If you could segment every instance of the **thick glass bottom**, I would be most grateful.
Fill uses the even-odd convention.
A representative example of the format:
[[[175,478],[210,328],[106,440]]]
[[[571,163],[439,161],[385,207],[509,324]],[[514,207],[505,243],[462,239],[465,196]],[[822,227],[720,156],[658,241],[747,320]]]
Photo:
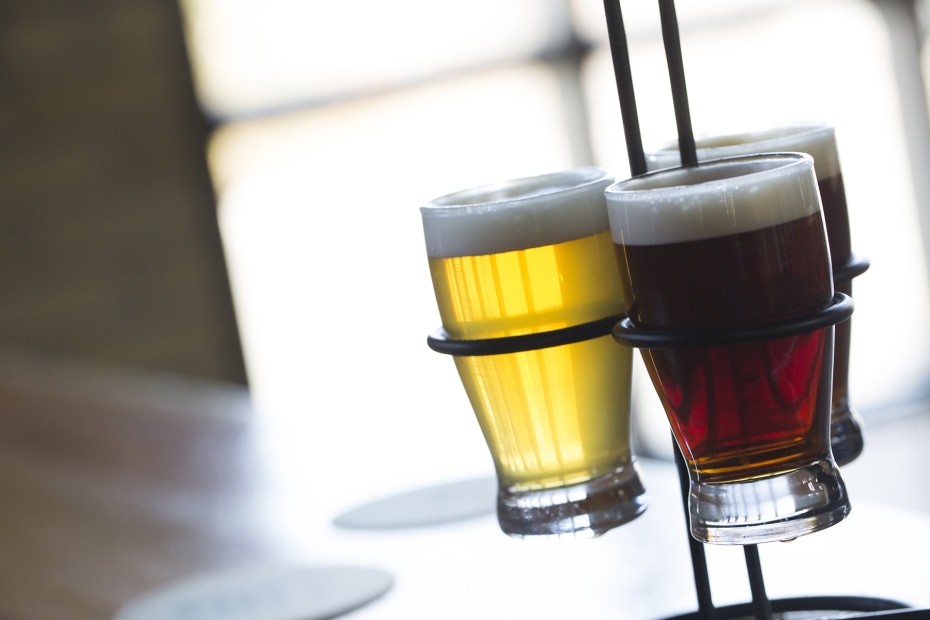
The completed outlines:
[[[691,483],[689,503],[690,520],[692,534],[698,541],[714,544],[753,544],[789,540],[827,528],[843,520],[849,514],[850,506],[844,482],[833,460],[828,458],[796,470],[755,480],[731,483]]]
[[[498,518],[501,529],[508,535],[520,538],[593,538],[634,519],[646,509],[645,490],[640,478],[638,465],[634,461],[608,474],[580,484],[556,488],[528,491],[517,491],[501,488],[498,494]]]
[[[854,460],[862,453],[864,446],[864,435],[862,422],[857,412],[846,404],[831,411],[831,446],[835,462],[840,466],[845,465]]]

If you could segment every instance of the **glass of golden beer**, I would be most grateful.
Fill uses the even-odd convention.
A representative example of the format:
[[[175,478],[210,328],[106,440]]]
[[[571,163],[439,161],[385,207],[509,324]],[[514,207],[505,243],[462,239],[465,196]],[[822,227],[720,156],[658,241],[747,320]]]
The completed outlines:
[[[613,185],[606,190],[610,224],[620,263],[626,274],[626,308],[631,331],[665,337],[670,346],[642,347],[642,355],[690,474],[689,514],[692,534],[702,542],[729,544],[749,544],[790,539],[831,526],[846,517],[850,508],[845,486],[831,454],[830,431],[833,325],[808,330],[807,323],[835,306],[831,264],[812,158],[801,153],[719,159],[693,166],[651,172]]]
[[[645,509],[644,491],[630,443],[631,349],[615,343],[609,333],[623,309],[620,274],[610,234],[603,190],[615,180],[606,171],[595,168],[580,168],[466,190],[438,198],[421,207],[430,272],[442,324],[442,339],[453,346],[453,359],[492,456],[499,482],[498,518],[502,531],[516,537],[594,537],[633,519]],[[601,324],[600,330],[564,340],[561,335]],[[507,352],[497,353],[487,343],[503,343]]]
[[[792,151],[806,153],[813,156],[834,271],[835,289],[852,297],[852,278],[869,265],[853,255],[845,191],[833,125],[821,122],[800,122],[772,127],[757,131],[698,137],[696,141],[699,161],[759,153]],[[848,386],[851,321],[845,321],[835,327],[835,344],[831,406],[831,439],[834,458],[840,466],[851,462],[861,454],[864,444],[862,420],[851,404]],[[646,154],[647,167],[651,170],[679,166],[680,160],[677,144],[669,144],[663,148]]]

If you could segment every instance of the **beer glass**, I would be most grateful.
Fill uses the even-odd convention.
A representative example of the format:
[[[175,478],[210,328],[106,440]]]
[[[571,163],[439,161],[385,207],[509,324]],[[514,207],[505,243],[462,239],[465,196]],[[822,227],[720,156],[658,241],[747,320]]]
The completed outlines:
[[[430,343],[434,349],[451,354],[493,459],[499,483],[498,519],[503,532],[516,537],[593,537],[631,520],[645,510],[644,491],[630,444],[631,349],[617,344],[609,333],[622,312],[621,279],[610,235],[604,191],[614,178],[598,168],[580,168],[466,190],[438,198],[421,207],[429,267],[444,332]],[[563,343],[559,336],[601,324],[599,329]],[[509,352],[488,354],[487,343],[512,345]],[[454,346],[444,350],[436,342]]]
[[[792,151],[806,153],[813,156],[834,271],[835,289],[852,297],[852,278],[868,267],[853,255],[845,192],[833,125],[821,122],[800,122],[767,128],[763,130],[723,135],[697,137],[698,161],[758,153]],[[860,417],[850,403],[848,387],[851,320],[836,325],[831,412],[831,439],[834,458],[839,465],[847,464],[860,455],[864,447],[863,428]],[[677,144],[671,144],[659,150],[645,154],[649,170],[678,166],[681,161]]]
[[[690,476],[689,513],[693,537],[708,543],[747,544],[789,539],[828,527],[844,519],[850,508],[845,487],[830,450],[830,398],[833,339],[833,326],[772,337],[772,326],[799,326],[835,306],[830,260],[812,157],[798,152],[726,159],[650,173],[612,185],[606,191],[610,224],[619,259],[627,276],[625,298],[631,331],[661,336],[674,345],[640,349],[647,370],[661,400]]]

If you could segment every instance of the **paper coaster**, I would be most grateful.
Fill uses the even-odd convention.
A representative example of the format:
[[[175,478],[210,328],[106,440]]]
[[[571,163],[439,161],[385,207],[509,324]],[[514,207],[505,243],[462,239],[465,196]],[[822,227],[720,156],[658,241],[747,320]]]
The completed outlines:
[[[424,488],[378,500],[356,508],[336,518],[334,524],[341,527],[353,529],[396,529],[429,526],[459,521],[496,512],[498,485],[494,477],[468,480]]]
[[[393,586],[393,577],[387,572],[374,568],[343,566],[328,567],[258,566],[200,575],[151,592],[129,602],[120,609],[113,620],[321,620],[349,612],[378,598]]]

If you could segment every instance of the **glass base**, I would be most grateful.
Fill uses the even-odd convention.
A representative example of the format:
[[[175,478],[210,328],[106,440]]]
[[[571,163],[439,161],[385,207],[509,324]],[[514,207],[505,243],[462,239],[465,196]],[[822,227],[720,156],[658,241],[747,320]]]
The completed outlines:
[[[641,481],[638,466],[635,461],[608,474],[580,484],[557,488],[518,492],[503,488],[498,492],[498,518],[501,529],[508,535],[520,538],[593,538],[634,519],[646,509],[645,490]]]
[[[765,478],[733,483],[691,483],[689,506],[692,535],[699,541],[714,544],[753,544],[789,540],[827,528],[843,520],[849,514],[850,506],[844,482],[832,459],[825,459],[799,469]]]
[[[831,412],[831,446],[835,462],[840,466],[845,465],[854,460],[862,453],[864,446],[863,424],[857,412],[847,405]]]

